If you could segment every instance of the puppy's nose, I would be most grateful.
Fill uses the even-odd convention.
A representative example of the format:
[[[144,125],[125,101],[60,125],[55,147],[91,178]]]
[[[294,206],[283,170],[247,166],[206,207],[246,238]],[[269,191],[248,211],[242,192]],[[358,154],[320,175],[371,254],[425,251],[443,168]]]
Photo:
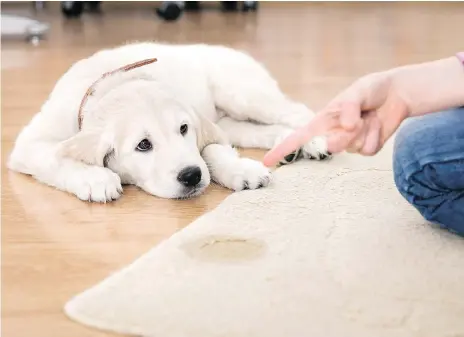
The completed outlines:
[[[201,180],[202,173],[200,168],[197,166],[190,166],[181,170],[177,177],[177,180],[182,184],[187,187],[193,187],[197,185]]]

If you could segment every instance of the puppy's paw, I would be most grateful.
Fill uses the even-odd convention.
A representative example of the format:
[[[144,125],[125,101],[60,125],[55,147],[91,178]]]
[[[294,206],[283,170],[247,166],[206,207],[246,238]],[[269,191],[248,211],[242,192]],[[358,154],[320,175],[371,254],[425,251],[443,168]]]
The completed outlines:
[[[230,168],[229,175],[228,179],[224,179],[224,185],[229,188],[235,191],[238,191],[250,189],[256,189],[268,186],[271,180],[271,174],[268,168],[267,168],[260,162],[251,159],[245,158],[240,158],[234,166]]]
[[[315,137],[310,141],[302,147],[301,152],[303,158],[308,159],[319,160],[323,160],[331,158],[332,154],[328,151],[327,146],[327,141],[325,137]]]
[[[300,148],[284,157],[279,161],[279,165],[287,165],[292,163],[296,161],[302,157],[302,148]],[[289,136],[294,132],[289,130],[289,131],[282,134],[276,138],[274,144],[274,148],[280,144]]]
[[[66,185],[68,192],[75,194],[80,200],[106,203],[106,202],[118,199],[122,193],[121,181],[119,176],[107,168],[95,166],[91,166],[81,171],[70,173],[67,177]]]
[[[281,165],[287,165],[292,163],[302,158],[313,160],[323,160],[331,158],[332,154],[327,150],[327,142],[325,137],[315,137],[310,141],[302,147],[284,157],[279,163]],[[284,134],[277,138],[275,142],[276,146],[282,142],[290,133]]]

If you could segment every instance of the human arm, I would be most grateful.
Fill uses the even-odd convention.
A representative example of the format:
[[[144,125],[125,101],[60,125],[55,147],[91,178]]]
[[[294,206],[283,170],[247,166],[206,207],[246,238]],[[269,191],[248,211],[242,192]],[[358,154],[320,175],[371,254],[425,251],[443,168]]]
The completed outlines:
[[[318,115],[314,121],[298,130],[281,144],[267,154],[264,160],[265,165],[271,166],[282,156],[291,152],[313,137],[324,134],[328,136],[328,149],[334,153],[344,151],[355,152],[367,155],[373,155],[377,153],[402,122],[406,118],[439,111],[447,108],[464,105],[464,66],[462,62],[464,56],[461,52],[457,58],[453,57],[431,62],[400,67],[377,73],[367,75],[359,79],[333,99]]]
[[[392,72],[392,83],[394,90],[400,94],[408,107],[409,112],[409,116],[416,116],[439,111],[455,107],[464,105],[464,53],[459,53],[457,57],[451,57],[431,62],[398,68]]]

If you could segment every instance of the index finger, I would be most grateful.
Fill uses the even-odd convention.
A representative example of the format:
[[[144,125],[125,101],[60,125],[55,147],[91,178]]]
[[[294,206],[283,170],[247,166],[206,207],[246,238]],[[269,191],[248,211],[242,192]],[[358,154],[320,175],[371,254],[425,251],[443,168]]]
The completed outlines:
[[[334,112],[330,113],[322,113],[315,116],[310,123],[303,127],[298,129],[273,149],[266,153],[263,159],[263,164],[268,167],[276,165],[282,158],[296,150],[308,141],[316,136],[322,135],[339,125],[338,114]]]

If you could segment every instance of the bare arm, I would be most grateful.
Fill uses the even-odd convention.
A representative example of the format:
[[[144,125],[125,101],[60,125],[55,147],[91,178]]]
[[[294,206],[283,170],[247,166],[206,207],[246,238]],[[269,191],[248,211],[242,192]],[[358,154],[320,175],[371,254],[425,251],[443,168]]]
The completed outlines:
[[[464,65],[458,57],[450,57],[448,58],[426,63],[397,68],[392,70],[392,85],[394,89],[402,98],[408,107],[410,116],[414,116],[421,115],[459,106],[464,106]]]
[[[367,75],[356,81],[337,96],[323,109],[313,121],[290,136],[282,143],[267,154],[264,160],[265,164],[270,166],[277,162],[280,158],[296,149],[309,139],[316,136],[333,132],[327,146],[331,152],[340,152],[345,150],[366,155],[373,155],[379,151],[405,118],[435,112],[464,105],[464,51],[455,56],[431,62],[400,67],[385,71]]]

